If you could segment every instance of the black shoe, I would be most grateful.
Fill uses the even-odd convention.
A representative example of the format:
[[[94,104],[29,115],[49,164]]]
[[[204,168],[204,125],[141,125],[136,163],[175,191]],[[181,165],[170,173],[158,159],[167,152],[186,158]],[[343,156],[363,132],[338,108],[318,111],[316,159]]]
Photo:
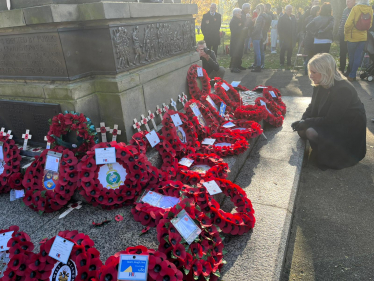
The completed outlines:
[[[249,68],[248,66],[248,69],[254,69],[255,67],[256,66],[252,64]]]
[[[244,66],[239,66],[238,69],[242,70],[246,70],[248,68],[242,67]]]
[[[255,68],[250,71],[252,72],[261,72],[261,66],[256,66]]]
[[[231,72],[234,73],[240,73],[241,71],[241,70],[237,68],[235,68],[231,69]]]

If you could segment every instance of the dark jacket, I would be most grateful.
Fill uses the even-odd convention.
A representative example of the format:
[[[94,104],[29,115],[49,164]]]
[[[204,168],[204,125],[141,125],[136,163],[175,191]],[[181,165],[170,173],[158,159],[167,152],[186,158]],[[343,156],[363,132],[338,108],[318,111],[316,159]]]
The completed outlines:
[[[264,27],[267,19],[267,15],[265,13],[261,13],[256,19],[251,35],[252,40],[259,40],[264,39]]]
[[[280,18],[278,22],[278,32],[280,40],[280,45],[285,44],[293,46],[296,42],[297,30],[296,23],[296,19],[294,15],[288,16],[287,14],[283,14]]]
[[[366,115],[364,107],[357,94],[356,90],[350,82],[344,80],[340,81],[336,81],[333,87],[326,89],[321,86],[314,87],[313,94],[311,102],[302,118],[307,123],[308,127],[314,128],[318,133],[318,147],[317,152],[319,164],[336,169],[340,169],[354,165],[364,158],[366,153]]]
[[[338,33],[339,37],[343,37],[344,39],[344,27],[351,10],[351,8],[346,7],[343,12],[339,27]]]
[[[314,38],[322,39],[326,39],[333,40],[333,36],[334,18],[331,16],[316,16],[306,27],[306,31],[312,33],[310,34],[314,34]]]
[[[270,12],[266,13],[264,13],[266,17],[266,19],[263,30],[263,40],[266,40],[267,36],[268,33],[271,25],[272,20],[274,19],[273,17],[274,15]]]
[[[209,11],[208,13],[204,14],[203,17],[201,24],[201,30],[204,36],[204,39],[207,43],[207,45],[219,45],[220,43],[220,36],[221,18],[221,14],[217,13],[216,12],[214,16],[212,16]]]
[[[309,54],[313,52],[314,36],[314,34],[306,31],[306,26],[316,17],[314,17],[311,15],[307,17],[304,22],[307,25],[304,27],[305,33],[305,37],[303,42],[306,55],[307,54]]]
[[[213,71],[218,71],[219,69],[219,65],[216,58],[215,52],[212,50],[211,49],[210,58],[211,59],[207,60],[203,57],[200,57],[200,60],[202,60],[202,65],[203,67],[206,71],[208,75]]]
[[[234,16],[230,22],[230,29],[231,33],[230,44],[230,54],[233,58],[233,56],[238,56],[243,53],[244,47],[244,39],[246,35],[246,31],[247,29],[244,25],[241,19],[238,18]]]

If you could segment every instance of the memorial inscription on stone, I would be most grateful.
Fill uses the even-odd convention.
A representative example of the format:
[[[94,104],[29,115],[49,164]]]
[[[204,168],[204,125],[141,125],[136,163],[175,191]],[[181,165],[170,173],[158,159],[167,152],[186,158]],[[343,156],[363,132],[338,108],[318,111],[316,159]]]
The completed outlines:
[[[5,35],[0,35],[0,77],[31,78],[46,77],[60,79],[67,79],[67,71],[58,33],[40,33],[36,34]]]
[[[32,145],[45,145],[44,136],[46,136],[49,129],[48,120],[62,111],[59,104],[38,103],[0,100],[0,127],[4,127],[6,130],[12,130],[13,139],[19,144],[23,143],[22,136],[27,128],[32,136],[32,138],[28,143]]]
[[[163,22],[147,23],[148,24],[111,26],[110,30],[115,54],[117,72],[121,72],[130,69],[134,68],[181,53],[190,51],[194,49],[196,44],[195,35],[195,19],[185,20]]]

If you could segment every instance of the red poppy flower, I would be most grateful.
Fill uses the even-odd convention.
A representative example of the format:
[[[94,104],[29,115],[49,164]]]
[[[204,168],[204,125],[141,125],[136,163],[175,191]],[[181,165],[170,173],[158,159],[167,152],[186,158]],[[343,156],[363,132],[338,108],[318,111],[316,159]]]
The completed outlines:
[[[123,221],[123,216],[121,215],[117,215],[116,214],[115,219],[117,222]]]
[[[193,271],[193,275],[199,277],[202,272],[202,265],[200,260],[196,259],[193,262],[192,267],[191,267]]]

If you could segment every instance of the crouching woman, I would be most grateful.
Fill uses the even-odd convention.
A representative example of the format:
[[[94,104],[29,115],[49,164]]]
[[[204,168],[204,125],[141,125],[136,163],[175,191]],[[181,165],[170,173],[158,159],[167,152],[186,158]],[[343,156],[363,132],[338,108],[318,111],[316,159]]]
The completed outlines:
[[[323,170],[328,168],[335,169],[341,169],[352,166],[356,164],[365,157],[366,151],[366,117],[364,105],[359,98],[357,92],[350,82],[337,70],[336,63],[333,57],[330,54],[324,53],[315,55],[308,63],[309,76],[312,82],[313,90],[313,94],[311,102],[302,117],[302,120],[295,122],[291,125],[295,132],[296,130],[302,139],[308,139],[317,157],[317,166]]]

